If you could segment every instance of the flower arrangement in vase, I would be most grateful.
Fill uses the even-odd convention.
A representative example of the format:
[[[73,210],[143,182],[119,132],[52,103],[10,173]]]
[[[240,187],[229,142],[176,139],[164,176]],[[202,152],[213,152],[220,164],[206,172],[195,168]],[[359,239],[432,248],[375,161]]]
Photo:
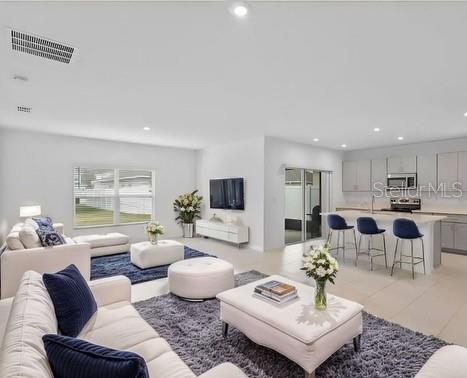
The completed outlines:
[[[193,192],[180,195],[173,203],[174,211],[178,214],[175,219],[181,223],[183,227],[183,237],[193,237],[193,226],[194,220],[200,218],[200,208],[203,197],[198,195],[198,190],[193,191]]]
[[[148,235],[148,238],[152,245],[153,244],[157,244],[159,235],[163,235],[165,230],[163,226],[157,221],[149,221],[145,226],[145,230]]]
[[[334,281],[339,268],[337,261],[330,253],[330,248],[329,244],[325,244],[317,249],[312,249],[304,258],[304,266],[300,270],[304,270],[307,276],[314,279],[316,284],[315,291],[315,299],[314,304],[316,309],[323,310],[327,308],[327,300],[325,288],[327,281],[329,281],[334,284]]]

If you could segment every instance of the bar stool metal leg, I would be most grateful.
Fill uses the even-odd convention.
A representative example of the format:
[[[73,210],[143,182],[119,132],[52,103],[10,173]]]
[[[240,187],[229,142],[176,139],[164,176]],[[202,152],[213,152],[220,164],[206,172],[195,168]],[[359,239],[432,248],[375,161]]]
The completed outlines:
[[[391,277],[393,274],[394,268],[396,261],[396,256],[398,248],[399,238],[396,238],[396,243],[395,247],[394,252],[393,262],[391,270]]]
[[[423,265],[424,274],[426,275],[425,261],[425,257],[424,244],[423,238],[420,238],[422,247],[422,251]]]
[[[385,264],[386,270],[388,267],[387,263],[387,259],[386,244],[385,235],[383,232],[382,236],[383,240],[383,248],[384,254]]]
[[[353,234],[355,247],[356,253],[357,251],[357,243],[355,229],[351,230],[353,231]]]
[[[343,235],[343,244],[342,248],[343,252],[343,261],[345,264],[345,249],[346,245],[345,230],[342,231]]]
[[[414,267],[415,266],[414,261],[413,243],[413,242],[412,238],[410,241],[411,247],[411,262],[412,276],[413,280],[415,278]]]
[[[363,235],[361,234],[360,233],[359,240],[356,254],[355,265],[356,267],[357,265],[358,259],[359,253],[360,255],[361,243]]]
[[[331,229],[328,234],[327,240],[327,244],[331,245],[330,244],[332,240],[332,229]]]

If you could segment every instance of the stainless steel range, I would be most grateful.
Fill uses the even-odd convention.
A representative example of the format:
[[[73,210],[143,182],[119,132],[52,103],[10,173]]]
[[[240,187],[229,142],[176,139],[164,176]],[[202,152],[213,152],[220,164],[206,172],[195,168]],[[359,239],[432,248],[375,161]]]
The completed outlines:
[[[414,210],[420,210],[421,208],[421,200],[418,198],[414,198],[403,197],[399,198],[391,198],[390,201],[390,208],[384,209],[381,210],[384,211],[403,212],[407,212],[411,213]]]

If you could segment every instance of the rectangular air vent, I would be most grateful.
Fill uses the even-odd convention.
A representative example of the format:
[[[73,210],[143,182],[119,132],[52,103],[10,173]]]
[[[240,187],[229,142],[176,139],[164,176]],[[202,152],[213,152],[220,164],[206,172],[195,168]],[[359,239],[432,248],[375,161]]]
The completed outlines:
[[[14,30],[10,30],[11,34],[11,46],[13,50],[34,55],[40,57],[68,64],[70,63],[73,53],[75,49],[73,47],[65,45],[64,44],[49,40],[45,38],[32,35]]]
[[[17,106],[17,111],[19,112],[23,112],[30,113],[31,111],[31,107],[23,106]]]

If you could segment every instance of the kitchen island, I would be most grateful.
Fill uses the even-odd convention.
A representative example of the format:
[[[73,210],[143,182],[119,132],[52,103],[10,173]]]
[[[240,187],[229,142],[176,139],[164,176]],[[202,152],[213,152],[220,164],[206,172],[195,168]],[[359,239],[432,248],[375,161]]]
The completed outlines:
[[[393,233],[393,223],[396,218],[406,218],[414,221],[423,235],[425,250],[425,262],[426,274],[430,274],[434,268],[441,264],[441,220],[445,219],[445,216],[419,214],[377,211],[371,213],[367,211],[351,210],[330,212],[321,214],[324,218],[331,214],[337,214],[343,217],[349,225],[354,225],[358,239],[359,236],[357,228],[357,218],[362,217],[370,217],[374,218],[379,228],[385,229],[388,264],[388,268],[391,268],[394,256],[394,251],[396,239]],[[414,256],[422,256],[421,242],[415,239],[414,244]],[[373,246],[376,248],[382,248],[382,238],[374,235],[373,240]],[[410,254],[410,242],[403,240],[402,245],[406,255]],[[375,264],[384,265],[384,257],[378,257],[373,260]],[[422,264],[418,264],[414,267],[416,272],[423,273],[423,268]],[[346,256],[354,256],[354,252],[349,252],[350,244],[346,244]],[[363,239],[361,245],[362,251],[367,248],[366,239]],[[402,269],[411,270],[411,266],[407,264],[402,264]],[[346,238],[347,241],[352,241],[350,234]],[[332,244],[336,246],[336,241],[333,236]],[[359,258],[359,264],[363,264],[363,258]],[[399,265],[394,269],[399,269]],[[398,247],[401,248],[401,242]]]

